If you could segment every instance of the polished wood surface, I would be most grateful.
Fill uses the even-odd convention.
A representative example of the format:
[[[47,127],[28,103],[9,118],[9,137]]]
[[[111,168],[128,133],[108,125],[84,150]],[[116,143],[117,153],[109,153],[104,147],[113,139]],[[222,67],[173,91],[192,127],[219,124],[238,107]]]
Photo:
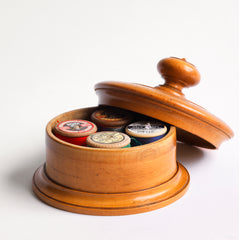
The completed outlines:
[[[170,127],[169,132],[161,139],[153,143],[131,148],[119,149],[99,149],[74,145],[63,141],[57,138],[53,133],[54,127],[58,121],[63,121],[69,119],[84,119],[88,120],[91,114],[96,108],[87,108],[73,111],[59,115],[48,123],[46,130],[46,164],[36,171],[33,180],[33,190],[40,199],[53,206],[64,210],[86,214],[105,215],[120,215],[136,213],[152,210],[167,205],[181,197],[187,189],[189,181],[189,176],[186,170],[176,162],[176,131],[175,127]]]
[[[113,193],[137,191],[161,184],[172,177],[176,172],[177,167],[176,160],[176,136],[175,127],[171,127],[168,134],[162,139],[151,144],[124,149],[104,149],[78,146],[66,143],[55,137],[52,131],[57,121],[68,116],[66,113],[53,119],[47,126],[46,145],[46,173],[50,176],[53,181],[70,188],[91,192],[106,193]],[[81,109],[70,113],[71,116],[83,118],[87,112],[92,112],[88,109]]]
[[[192,102],[188,101],[182,93],[182,88],[196,85],[200,79],[200,75],[195,66],[185,61],[185,59],[169,58],[161,60],[158,64],[158,69],[165,80],[165,84],[155,87],[151,87],[139,84],[109,81],[96,84],[95,89],[96,92],[99,97],[99,105],[108,105],[126,109],[140,113],[163,121],[177,127],[177,136],[178,140],[185,142],[189,144],[212,149],[218,148],[222,142],[229,139],[233,136],[233,132],[228,125],[205,109]]]
[[[65,187],[51,180],[46,173],[44,166],[41,166],[35,173],[33,177],[32,187],[36,195],[44,202],[52,206],[66,211],[91,215],[124,215],[140,213],[154,210],[170,204],[182,197],[188,189],[189,185],[190,177],[186,169],[180,164],[178,164],[176,174],[169,180],[157,186],[143,190],[124,193],[98,193],[81,191]]]
[[[83,119],[88,120],[97,107],[81,109],[61,114],[50,121],[46,129],[46,163],[35,172],[32,184],[34,192],[41,200],[50,205],[64,210],[78,213],[98,215],[121,215],[139,213],[156,209],[167,205],[179,199],[188,189],[190,178],[187,170],[176,161],[176,132],[179,140],[195,145],[208,148],[218,148],[223,141],[231,138],[233,134],[232,130],[222,121],[199,106],[187,100],[182,93],[182,88],[196,85],[200,79],[200,75],[195,66],[189,63],[185,59],[169,58],[160,61],[157,68],[165,79],[165,84],[154,88],[143,85],[117,82],[103,82],[96,85],[95,90],[99,97],[99,104],[122,108],[158,119],[175,126],[170,126],[167,134],[161,139],[152,143],[136,147],[121,149],[100,149],[74,145],[61,140],[52,133],[57,122],[73,119]]]
[[[169,58],[162,59],[159,63],[158,62],[157,68],[162,77],[165,79],[165,84],[160,86],[161,89],[166,91],[177,96],[184,96],[183,92],[182,94],[182,89],[186,87],[190,87],[198,84],[200,80],[200,74],[199,72],[194,65],[188,62],[187,62],[185,58],[181,59],[173,57]]]

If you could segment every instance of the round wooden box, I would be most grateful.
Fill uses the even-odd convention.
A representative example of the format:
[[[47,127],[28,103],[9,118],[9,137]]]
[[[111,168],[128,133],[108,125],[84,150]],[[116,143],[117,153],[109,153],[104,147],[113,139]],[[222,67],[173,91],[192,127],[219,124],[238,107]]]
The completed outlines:
[[[123,108],[153,117],[171,124],[168,133],[161,139],[155,142],[140,146],[122,149],[100,149],[74,145],[61,140],[53,134],[53,130],[58,121],[63,121],[71,119],[84,119],[89,120],[92,113],[98,107],[75,110],[57,116],[48,123],[46,130],[46,163],[37,169],[33,177],[33,189],[36,195],[44,202],[57,208],[72,212],[95,215],[124,215],[145,212],[165,206],[179,199],[187,190],[190,178],[186,169],[176,161],[176,131],[178,140],[206,148],[217,148],[225,140],[231,138],[233,134],[230,128],[220,120],[199,106],[187,101],[181,91],[184,86],[190,86],[196,84],[200,79],[200,75],[193,65],[176,58],[168,58],[159,62],[158,69],[167,82],[162,86],[151,88],[143,85],[114,82],[105,82],[97,84],[95,89],[99,97],[99,104]]]
[[[167,205],[181,197],[187,189],[189,182],[189,175],[185,168],[176,162],[176,130],[174,126],[170,127],[168,134],[160,140],[153,143],[141,146],[123,149],[102,149],[92,148],[74,145],[63,141],[57,138],[53,133],[53,129],[57,122],[69,119],[89,119],[90,115],[97,108],[87,108],[73,111],[60,115],[49,122],[47,126],[46,145],[46,164],[37,170],[33,178],[33,187],[34,191],[40,199],[52,206],[65,210],[80,213],[98,215],[118,215],[138,213],[155,209]]]

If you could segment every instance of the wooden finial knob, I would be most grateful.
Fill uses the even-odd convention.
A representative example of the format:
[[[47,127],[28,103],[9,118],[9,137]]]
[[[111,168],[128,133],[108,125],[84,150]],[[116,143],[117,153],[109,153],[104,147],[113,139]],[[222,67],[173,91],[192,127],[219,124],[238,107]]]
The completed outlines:
[[[157,87],[176,95],[180,96],[184,96],[185,95],[181,92],[184,87],[188,87],[193,86],[199,83],[200,79],[200,74],[194,65],[188,62],[187,62],[185,58],[179,59],[181,58],[169,57],[171,58],[167,58],[163,59],[158,63],[157,68],[162,77],[165,79],[165,84],[161,86]]]

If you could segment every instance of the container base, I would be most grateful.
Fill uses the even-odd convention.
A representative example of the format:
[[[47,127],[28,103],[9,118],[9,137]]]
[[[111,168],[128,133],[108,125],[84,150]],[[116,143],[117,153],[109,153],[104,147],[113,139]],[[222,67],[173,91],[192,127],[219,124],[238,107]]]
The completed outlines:
[[[186,169],[182,165],[178,163],[177,173],[170,179],[168,181],[157,186],[139,191],[122,193],[98,193],[86,192],[74,189],[68,188],[53,181],[46,174],[44,165],[37,169],[33,177],[32,187],[34,192],[40,200],[52,206],[66,211],[91,215],[125,215],[145,212],[157,209],[168,205],[182,197],[188,188],[190,177]]]

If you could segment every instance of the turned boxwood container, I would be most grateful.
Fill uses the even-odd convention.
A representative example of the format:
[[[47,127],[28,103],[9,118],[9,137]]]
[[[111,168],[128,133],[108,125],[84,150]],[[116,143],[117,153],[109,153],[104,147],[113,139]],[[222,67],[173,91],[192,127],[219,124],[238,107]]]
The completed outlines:
[[[63,141],[54,135],[53,130],[58,122],[76,119],[90,120],[91,115],[98,107],[80,109],[61,114],[50,121],[46,128],[46,163],[37,169],[33,177],[33,189],[36,195],[44,202],[57,208],[72,212],[96,215],[121,215],[145,212],[165,206],[179,199],[188,189],[190,178],[187,170],[176,160],[176,143],[177,139],[186,143],[206,148],[216,149],[224,141],[234,136],[232,130],[222,121],[199,106],[187,100],[181,91],[183,87],[187,87],[197,84],[200,79],[200,75],[196,68],[184,59],[168,58],[160,61],[157,68],[166,81],[164,85],[152,88],[144,85],[116,82],[103,82],[96,85],[95,90],[99,98],[99,106],[112,106],[142,114],[169,123],[168,131],[164,137],[154,142],[136,147],[115,149],[95,148],[79,146]]]
[[[53,129],[57,121],[63,121],[70,118],[75,119],[79,118],[84,119],[88,119],[95,108],[86,108],[77,110],[62,114],[50,121],[47,126],[46,145],[46,164],[38,169],[35,174],[33,181],[34,190],[38,197],[49,204],[62,209],[70,211],[89,214],[106,215],[115,215],[136,213],[155,209],[166,205],[181,197],[186,190],[189,182],[189,176],[185,168],[176,162],[176,129],[172,126],[166,136],[160,140],[153,143],[141,146],[123,149],[107,149],[93,148],[74,145],[63,141],[57,138],[53,133]]]

